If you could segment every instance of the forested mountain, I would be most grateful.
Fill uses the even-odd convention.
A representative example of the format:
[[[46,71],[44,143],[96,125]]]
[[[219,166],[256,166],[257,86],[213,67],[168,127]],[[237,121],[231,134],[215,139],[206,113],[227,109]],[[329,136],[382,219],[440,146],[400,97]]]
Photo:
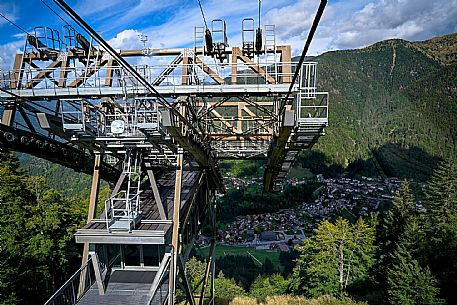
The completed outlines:
[[[381,169],[388,175],[403,177],[413,177],[425,180],[429,177],[438,162],[441,158],[455,154],[457,142],[457,67],[456,57],[457,34],[452,34],[422,42],[410,42],[398,39],[383,41],[362,49],[327,52],[315,58],[319,63],[318,77],[320,90],[330,91],[329,125],[326,136],[320,139],[315,148],[324,154],[327,165],[335,164],[337,169],[343,170],[352,163],[352,169],[362,170],[366,174],[376,174],[376,169]],[[370,161],[374,154],[380,167],[373,166]],[[307,167],[309,161],[302,159],[297,162]],[[308,152],[304,154],[308,159],[314,155]]]
[[[84,173],[77,172],[72,169],[64,167],[58,164],[23,153],[16,153],[20,163],[20,165],[30,176],[40,176],[44,177],[46,184],[53,188],[58,190],[66,197],[71,197],[79,199],[88,199],[90,192],[91,180],[91,176]],[[109,189],[108,183],[102,180],[101,185],[102,194],[109,192],[108,187]]]

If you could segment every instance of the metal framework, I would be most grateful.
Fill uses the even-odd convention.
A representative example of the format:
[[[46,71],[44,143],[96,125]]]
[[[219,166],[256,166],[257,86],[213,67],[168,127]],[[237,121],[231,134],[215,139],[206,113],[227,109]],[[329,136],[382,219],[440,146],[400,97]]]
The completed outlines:
[[[145,289],[143,282],[130,279],[143,297],[138,304],[174,304],[183,300],[190,304],[212,304],[214,299],[215,245],[215,216],[214,195],[224,191],[223,181],[218,169],[218,159],[266,159],[264,191],[279,191],[289,168],[300,150],[312,147],[323,134],[328,122],[328,94],[317,90],[317,62],[304,62],[304,57],[326,3],[322,1],[299,63],[292,62],[291,46],[277,45],[274,25],[266,25],[261,29],[254,30],[255,19],[242,20],[242,47],[228,46],[227,25],[223,20],[213,20],[210,28],[196,27],[194,33],[194,47],[189,49],[149,49],[116,51],[62,0],[54,0],[86,34],[87,38],[70,25],[64,26],[62,34],[47,27],[38,27],[26,37],[23,52],[16,55],[12,70],[2,74],[0,81],[0,100],[3,111],[0,127],[0,149],[21,151],[41,157],[93,176],[87,224],[75,234],[76,242],[84,244],[83,267],[46,304],[62,304],[63,294],[74,295],[66,304],[86,304],[108,300],[117,287],[114,278],[133,276],[125,270],[150,279]],[[199,292],[190,287],[184,266],[202,225],[209,225],[213,232],[205,275],[201,282],[203,288]],[[101,215],[96,215],[100,178],[112,183],[113,191]],[[149,58],[150,65],[132,65],[140,56]]]

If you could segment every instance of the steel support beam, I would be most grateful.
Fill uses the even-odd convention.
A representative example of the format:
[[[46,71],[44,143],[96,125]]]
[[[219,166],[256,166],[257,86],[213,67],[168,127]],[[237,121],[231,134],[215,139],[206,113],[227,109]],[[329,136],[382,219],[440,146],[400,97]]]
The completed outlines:
[[[104,276],[103,278],[102,272],[100,268],[100,263],[98,255],[95,250],[95,245],[91,244],[93,245],[90,245],[90,249],[89,254],[92,259],[92,263],[93,265],[96,282],[99,292],[100,295],[104,295],[105,293]]]
[[[203,284],[200,296],[199,305],[203,305],[204,303],[206,288],[207,290],[209,276],[212,268],[213,254],[215,250],[215,240],[214,238],[211,242],[209,253],[208,261],[206,266]]]
[[[215,161],[211,155],[210,151],[204,151],[201,146],[201,143],[204,143],[203,139],[199,144],[191,140],[189,136],[183,134],[180,127],[175,122],[174,117],[169,110],[162,111],[162,116],[163,124],[166,128],[169,133],[177,142],[182,148],[191,154],[202,167],[209,169],[209,173],[216,188],[222,192],[224,189],[222,179],[219,172],[216,168]]]
[[[34,133],[2,124],[0,124],[0,144],[3,149],[16,151],[36,156],[72,169],[76,171],[92,175],[93,171],[94,157],[77,148],[37,133]],[[108,182],[115,182],[120,173],[116,168],[102,161],[100,174],[102,178]]]

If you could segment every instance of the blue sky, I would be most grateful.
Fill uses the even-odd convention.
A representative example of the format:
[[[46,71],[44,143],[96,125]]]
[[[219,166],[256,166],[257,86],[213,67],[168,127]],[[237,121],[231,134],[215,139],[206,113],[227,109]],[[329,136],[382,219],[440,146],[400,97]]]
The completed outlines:
[[[387,38],[401,38],[409,40],[424,40],[434,36],[457,32],[457,0],[343,0],[335,1],[329,0],[327,7],[310,50],[310,54],[319,54],[329,50],[355,48],[363,47]],[[95,29],[116,48],[130,49],[143,47],[137,35],[142,33],[148,36],[147,45],[152,48],[171,47],[187,47],[193,44],[193,29],[195,25],[204,25],[197,0],[68,0],[67,2]],[[319,1],[315,0],[262,0],[262,23],[276,24],[278,42],[292,44],[295,55],[299,53],[303,45]],[[258,0],[201,0],[208,21],[219,18],[227,20],[230,45],[240,45],[241,35],[241,20],[246,17],[257,18]],[[0,0],[0,12],[31,34],[34,26],[45,25],[61,30],[64,23],[39,0]],[[15,53],[23,47],[24,34],[0,17],[0,68],[6,69],[10,68]],[[65,19],[70,22],[70,18],[58,9],[51,0],[43,0],[57,11]]]

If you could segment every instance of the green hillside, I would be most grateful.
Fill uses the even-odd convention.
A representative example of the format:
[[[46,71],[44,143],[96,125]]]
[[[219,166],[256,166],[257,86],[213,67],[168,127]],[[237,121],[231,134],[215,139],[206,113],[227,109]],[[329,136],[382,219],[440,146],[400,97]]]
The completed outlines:
[[[444,48],[445,42],[456,41],[457,34],[422,42],[413,43],[402,40],[387,40],[362,49],[329,52],[315,58],[319,63],[319,88],[330,93],[329,127],[326,134],[314,148],[324,154],[328,163],[336,165],[343,169],[352,164],[364,165],[363,173],[380,174],[371,169],[376,169],[370,160],[374,155],[385,174],[403,177],[411,177],[423,180],[428,178],[439,160],[456,152],[457,126],[457,64],[451,60],[455,45]],[[297,161],[306,165],[306,159]],[[309,157],[309,152],[304,154]]]
[[[425,41],[412,43],[412,45],[426,54],[426,55],[443,64],[451,64],[457,62],[457,36],[454,32],[454,34],[450,34],[436,37]]]
[[[31,176],[42,176],[45,178],[46,184],[55,189],[59,190],[64,195],[68,197],[75,197],[81,199],[89,198],[91,182],[92,177],[86,174],[77,172],[73,170],[40,158],[35,157],[27,154],[17,153],[17,156],[20,162],[20,166]],[[106,182],[102,181],[101,189],[105,189],[109,186]]]

